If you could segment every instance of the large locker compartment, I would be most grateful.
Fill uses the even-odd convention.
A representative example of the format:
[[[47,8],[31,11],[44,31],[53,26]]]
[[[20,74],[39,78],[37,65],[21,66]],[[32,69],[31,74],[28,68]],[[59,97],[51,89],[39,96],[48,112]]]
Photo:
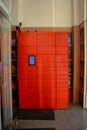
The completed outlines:
[[[19,32],[18,35],[18,78],[19,106],[20,109],[67,109],[68,107],[68,33],[64,32]]]

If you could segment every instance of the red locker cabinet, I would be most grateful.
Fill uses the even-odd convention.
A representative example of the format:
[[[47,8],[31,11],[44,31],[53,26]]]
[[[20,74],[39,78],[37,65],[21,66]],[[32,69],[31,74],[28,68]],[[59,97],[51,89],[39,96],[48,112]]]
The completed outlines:
[[[22,110],[22,108],[31,109],[67,109],[68,107],[68,43],[67,45],[68,39],[68,33],[64,33],[46,32],[31,32],[33,33],[27,32],[19,32],[18,39],[18,74],[19,94],[19,106]]]

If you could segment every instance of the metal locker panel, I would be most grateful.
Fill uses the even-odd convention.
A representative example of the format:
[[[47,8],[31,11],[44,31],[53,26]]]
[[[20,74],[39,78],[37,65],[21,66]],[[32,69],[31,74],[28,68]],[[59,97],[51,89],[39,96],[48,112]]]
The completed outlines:
[[[68,62],[67,64],[68,59],[68,55],[66,54],[67,55],[60,54],[62,55],[56,55],[56,62],[58,62],[58,64],[61,63],[66,63],[67,66]]]
[[[36,46],[36,33],[34,32],[20,32],[18,35],[18,46],[22,46],[23,47],[28,46],[26,47],[30,46],[33,47],[31,46]]]
[[[40,55],[40,54],[45,55],[54,55],[55,53],[55,47],[37,47],[37,54]]]
[[[55,35],[56,41],[56,46],[61,46],[59,45],[64,46],[66,45],[67,47],[68,39],[68,33],[66,32],[58,32],[54,33],[57,35]]]
[[[21,47],[19,45],[18,50],[18,55],[28,55],[26,56],[31,55],[35,55],[36,53],[36,47],[25,47],[27,46]]]
[[[54,46],[55,46],[55,33],[53,32],[38,32],[37,35],[37,46],[41,47]]]
[[[56,47],[56,54],[59,55],[68,55],[68,46],[58,46],[60,47]]]

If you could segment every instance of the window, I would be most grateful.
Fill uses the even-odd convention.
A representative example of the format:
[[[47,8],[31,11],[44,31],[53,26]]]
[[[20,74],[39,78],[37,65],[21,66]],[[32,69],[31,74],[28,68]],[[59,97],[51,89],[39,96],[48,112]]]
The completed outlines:
[[[31,66],[36,64],[36,57],[34,56],[30,56],[28,57],[29,65],[31,65]]]

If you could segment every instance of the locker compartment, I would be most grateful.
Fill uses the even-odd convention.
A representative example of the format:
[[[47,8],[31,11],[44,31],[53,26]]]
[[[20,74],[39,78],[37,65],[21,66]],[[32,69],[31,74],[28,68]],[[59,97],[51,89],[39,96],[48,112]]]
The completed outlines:
[[[18,58],[18,67],[23,67],[26,66],[24,67],[28,66],[28,57],[25,55],[20,55]]]
[[[42,87],[43,88],[38,87],[38,91],[40,92],[47,93],[53,93],[52,97],[54,97],[55,94],[56,96],[56,85],[52,86],[51,85],[51,89],[50,86]]]
[[[48,66],[48,67],[53,66],[54,68],[55,65],[56,64],[51,62],[47,61],[49,62],[40,61],[39,63],[38,61],[37,67],[41,67]]]
[[[28,77],[29,76],[32,75],[36,75],[37,73],[36,67],[31,67],[33,68],[28,67],[27,72]]]
[[[27,60],[27,55],[18,55],[18,60],[23,60],[21,59],[26,60]]]
[[[19,78],[18,83],[21,85],[22,84],[26,85],[27,83],[27,79],[22,80],[20,79]]]
[[[59,99],[63,99],[68,100],[68,91],[64,92],[60,91],[62,92],[57,91],[56,94],[56,98]]]
[[[21,85],[18,90],[19,92],[20,90],[20,94],[21,93],[25,92],[23,91],[28,92],[28,85],[25,86]]]
[[[37,83],[37,80],[32,80],[30,81],[29,79],[28,84],[29,88],[31,86],[32,87],[36,87]]]
[[[46,63],[50,62],[51,64],[51,62],[54,63],[55,63],[55,55],[37,55],[37,63],[41,62],[39,61],[48,62]]]
[[[68,91],[68,87],[66,83],[65,85],[63,84],[57,84],[57,86],[55,87],[57,87],[56,91],[59,92],[67,92]]]
[[[34,88],[32,89],[37,88],[37,84],[33,83],[34,84],[28,84],[29,89],[30,88]],[[33,94],[33,93],[32,92],[32,94]]]
[[[37,72],[32,70],[33,71],[28,71],[27,74],[28,77],[32,76],[36,76]]]
[[[54,55],[55,53],[55,47],[37,47],[37,54],[40,55],[40,54],[43,55],[43,54],[48,55]]]
[[[35,71],[35,73],[37,69],[36,66],[28,66],[27,71],[28,69],[28,73],[32,71]]]
[[[54,76],[48,76],[42,75],[38,75],[37,78],[38,82],[41,82],[47,80],[54,80],[54,82],[56,77]]]
[[[37,35],[37,46],[55,46],[55,33],[53,32],[38,32]]]
[[[61,79],[63,80],[59,79],[55,79],[58,81],[56,82],[59,86],[60,84],[63,85],[68,84],[68,79]]]
[[[67,67],[68,69],[68,66],[67,61],[65,62],[56,62],[55,64],[57,69],[58,66],[59,67]]]
[[[34,81],[35,83],[37,80],[37,76],[32,74],[33,75],[29,75],[27,76],[28,82]]]
[[[58,46],[60,47],[56,47],[56,54],[59,55],[68,55],[68,47],[62,47]]]
[[[50,84],[46,85],[47,84],[41,84],[39,81],[38,86],[39,89],[40,87],[39,91],[46,91],[48,92],[52,90],[52,91],[56,91],[55,90],[53,87],[55,87],[55,84],[51,85]],[[50,89],[51,86],[53,88]],[[46,89],[47,87],[47,90]]]
[[[28,101],[29,98],[27,93],[26,95],[27,91],[26,91],[21,92],[20,90],[19,95],[19,106],[20,110],[22,108],[28,108],[29,107],[28,104],[29,104]]]
[[[65,46],[66,45],[67,47],[68,43],[68,33],[66,32],[56,32],[55,35],[56,33],[55,39],[56,37],[56,46],[60,46],[58,45]]]
[[[68,109],[68,100],[64,99],[57,99],[56,105],[56,109]]]
[[[29,97],[29,99],[34,100],[38,98],[38,93],[35,91],[31,91],[31,89],[29,93],[28,91]]]
[[[28,85],[31,85],[29,84],[34,85],[35,84],[36,86],[37,81],[35,78],[34,80],[32,79],[33,80],[28,79]]]
[[[35,55],[36,53],[36,47],[25,47],[27,46],[21,47],[19,45],[18,50],[18,55]]]
[[[43,94],[42,96],[44,100],[45,99],[46,101],[46,99],[50,99],[54,100],[56,96],[55,93],[55,91],[51,92],[53,91],[43,91],[42,95]]]
[[[23,33],[19,33],[18,40],[18,46],[23,46],[21,47],[28,46],[36,46],[36,33],[34,32],[21,32]]]
[[[27,79],[27,75],[26,74],[24,75],[18,75],[18,81],[21,80],[22,80],[22,81]]]
[[[18,68],[23,67],[27,67],[28,65],[27,61],[26,63],[22,62],[18,62]]]
[[[60,62],[64,63],[67,63],[68,65],[68,55],[56,55],[56,63],[57,61],[59,65]]]
[[[44,70],[40,71],[38,69],[38,76],[42,75],[46,75],[48,77],[54,77],[55,75],[55,71],[42,71]]]
[[[20,78],[21,79],[23,79],[26,80],[24,79],[28,77],[26,77],[27,75],[26,71],[25,73],[23,72],[18,72],[18,82]],[[23,80],[22,80],[22,81],[23,81]]]
[[[20,85],[18,89],[18,92],[21,93],[24,91],[26,91],[27,93],[28,89],[28,84],[24,84],[20,83],[22,84],[17,84]]]
[[[38,66],[37,69],[37,71],[56,71],[55,66]]]
[[[38,109],[39,107],[39,101],[38,103],[39,99],[29,99],[28,104],[29,108],[28,106],[28,109]]]
[[[61,81],[66,80],[68,80],[68,76],[65,75],[67,74],[58,74],[56,77],[56,79]]]
[[[32,71],[30,71],[29,73],[28,71],[27,77],[29,80],[30,76],[34,78],[35,80],[36,76],[36,72]]]
[[[67,72],[68,68],[67,70],[64,70],[56,71],[57,76],[58,75],[66,75],[68,79],[68,70]]]
[[[19,69],[18,67],[18,72],[24,72],[22,73],[27,72],[27,68],[25,67],[20,67]]]
[[[43,80],[41,81],[43,84],[47,84],[51,85],[49,84],[54,85],[55,84],[55,80],[51,79],[51,80],[46,79],[48,80],[41,79]]]
[[[30,101],[26,100],[26,98],[20,98],[19,103],[19,108],[22,109],[29,109],[29,102]]]
[[[27,64],[28,62],[28,58],[26,57],[27,58],[22,58],[18,59],[18,63],[22,63]]]
[[[69,90],[67,90],[68,88],[62,85],[57,85],[57,92],[65,92]]]
[[[18,70],[18,77],[22,76],[26,76],[27,75],[27,71],[21,70],[22,69]]]
[[[53,91],[54,93],[56,85],[55,83],[53,84],[47,84],[40,81],[39,80],[37,86],[38,84],[38,90],[41,92],[48,91],[46,92]]]
[[[68,66],[62,66],[64,67],[58,66],[56,67],[56,71],[68,71]]]
[[[46,99],[44,100],[43,101],[43,109],[55,109],[55,100],[53,100],[47,99],[49,100]]]
[[[20,91],[19,94],[20,94],[19,97],[23,99],[24,98],[26,98],[26,101],[29,97],[28,92],[28,90],[23,90],[25,91]]]

